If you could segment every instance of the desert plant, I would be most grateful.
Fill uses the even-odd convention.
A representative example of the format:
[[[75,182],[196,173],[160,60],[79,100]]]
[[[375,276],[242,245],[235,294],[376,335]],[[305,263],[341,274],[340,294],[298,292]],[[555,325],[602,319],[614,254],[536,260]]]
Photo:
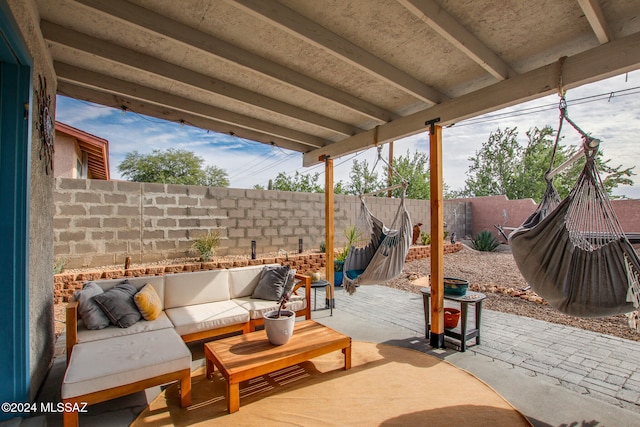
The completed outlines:
[[[341,252],[337,255],[335,259],[341,261],[345,260],[350,249],[360,238],[361,234],[356,226],[350,226],[343,231],[343,235],[346,237],[347,241],[346,245]]]
[[[280,299],[276,318],[280,318],[281,317],[281,313],[283,309],[286,309],[286,304],[288,301],[292,292],[290,291],[288,292],[284,292]]]
[[[325,251],[326,253],[326,243],[327,242],[323,241],[321,242],[320,243],[319,248],[320,252],[324,253]]]
[[[349,248],[354,244],[360,239],[361,233],[356,226],[350,226],[343,231],[343,235],[347,238],[347,247]]]
[[[54,261],[54,265],[53,270],[54,268],[54,274],[59,274],[63,272],[68,261],[68,259],[66,258],[56,258]]]
[[[477,234],[475,238],[472,239],[472,244],[474,249],[480,251],[486,251],[490,252],[494,251],[498,247],[500,243],[496,240],[492,233],[486,230],[483,230]]]
[[[207,233],[199,237],[192,243],[191,250],[199,254],[202,262],[210,261],[215,254],[216,249],[219,244],[220,236],[218,231],[209,230]]]
[[[431,241],[431,237],[429,233],[423,232],[422,231],[420,235],[421,243],[424,245],[430,245]]]
[[[278,256],[280,256],[283,252],[285,259],[285,261],[289,261],[288,251],[287,251],[284,249],[280,248],[279,250],[278,248]]]

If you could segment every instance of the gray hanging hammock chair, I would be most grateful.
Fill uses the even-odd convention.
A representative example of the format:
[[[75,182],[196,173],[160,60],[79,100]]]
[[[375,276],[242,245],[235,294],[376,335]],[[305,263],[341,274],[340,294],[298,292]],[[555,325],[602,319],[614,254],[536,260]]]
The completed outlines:
[[[413,229],[410,217],[405,204],[406,190],[408,185],[408,181],[395,172],[390,164],[383,159],[381,152],[383,146],[378,146],[378,157],[372,169],[372,173],[379,161],[383,162],[393,173],[401,178],[402,183],[383,189],[360,195],[361,207],[355,232],[363,239],[350,246],[343,267],[343,281],[345,290],[350,294],[354,293],[358,285],[378,284],[397,277],[402,273],[404,263],[410,247]],[[372,195],[393,190],[402,188],[401,201],[390,228],[388,228],[370,212],[365,202],[365,196]]]
[[[582,135],[583,147],[586,163],[575,185],[566,199],[560,201],[552,182],[553,176],[562,166],[552,172],[550,167],[546,175],[547,189],[542,201],[534,213],[517,229],[509,235],[509,241],[515,261],[525,279],[534,291],[547,300],[552,307],[565,314],[580,317],[598,317],[629,313],[640,306],[640,259],[621,228],[598,173],[595,160],[600,142],[586,134],[569,119],[566,113],[566,104],[563,97],[561,101],[560,123],[554,149],[555,156],[563,121],[567,121]],[[629,316],[631,327],[638,328],[636,312]]]
[[[385,224],[371,213],[366,204],[363,196],[361,196],[361,209],[359,221],[357,228],[360,235],[367,237],[361,245],[353,244],[349,250],[343,268],[343,281],[345,289],[349,294],[354,294],[357,285],[379,284],[399,276],[402,272],[405,260],[411,244],[412,226],[411,220],[405,205],[405,193],[406,185],[403,185],[401,201],[390,229]]]

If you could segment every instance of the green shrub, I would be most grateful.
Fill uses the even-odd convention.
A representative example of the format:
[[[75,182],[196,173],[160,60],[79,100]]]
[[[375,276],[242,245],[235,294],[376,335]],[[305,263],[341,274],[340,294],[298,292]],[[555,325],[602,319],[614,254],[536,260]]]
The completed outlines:
[[[361,234],[356,226],[350,226],[343,231],[343,235],[347,238],[347,244],[340,253],[336,254],[335,260],[340,261],[344,261],[346,258],[351,247],[360,239]]]
[[[361,234],[357,227],[355,226],[350,226],[343,231],[343,235],[346,237],[347,241],[347,250],[353,245],[360,239]]]
[[[218,245],[220,240],[220,236],[218,231],[209,230],[207,233],[199,237],[192,243],[191,250],[199,254],[201,258],[201,261],[205,262],[210,261],[215,254]]]
[[[500,243],[496,240],[492,233],[486,230],[483,230],[477,234],[475,238],[472,239],[472,244],[474,249],[480,251],[485,251],[490,252],[494,251],[498,247]]]
[[[325,251],[326,253],[326,243],[327,242],[323,241],[321,242],[320,243],[319,248],[320,252],[324,253]]]
[[[430,234],[425,232],[421,232],[420,236],[421,242],[424,245],[430,245],[431,243],[431,238]]]

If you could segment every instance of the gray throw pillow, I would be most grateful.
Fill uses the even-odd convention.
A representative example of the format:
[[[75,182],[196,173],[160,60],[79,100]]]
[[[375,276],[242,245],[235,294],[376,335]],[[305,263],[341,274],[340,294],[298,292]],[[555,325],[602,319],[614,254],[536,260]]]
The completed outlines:
[[[86,328],[91,330],[102,329],[109,325],[109,319],[100,308],[93,299],[93,297],[104,293],[103,289],[99,285],[94,282],[89,282],[84,285],[82,290],[79,290],[74,293],[74,297],[78,304],[78,312]]]
[[[259,281],[252,295],[252,298],[274,301],[279,301],[283,294],[290,268],[287,264],[286,266],[265,266],[263,270]]]
[[[126,281],[109,289],[102,294],[95,296],[94,300],[113,324],[121,328],[126,328],[134,324],[140,320],[142,316],[135,303],[134,299],[137,289]]]

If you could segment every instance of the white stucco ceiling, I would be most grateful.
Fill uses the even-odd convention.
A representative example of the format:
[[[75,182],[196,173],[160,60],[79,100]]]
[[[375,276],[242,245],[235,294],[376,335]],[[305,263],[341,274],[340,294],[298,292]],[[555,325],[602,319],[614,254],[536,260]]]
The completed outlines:
[[[43,35],[48,43],[58,77],[58,93],[169,120],[183,120],[188,124],[302,152],[305,166],[317,163],[322,155],[336,157],[426,130],[425,122],[439,117],[444,125],[557,91],[560,71],[566,89],[640,68],[640,0],[278,0],[108,0],[37,0]]]

